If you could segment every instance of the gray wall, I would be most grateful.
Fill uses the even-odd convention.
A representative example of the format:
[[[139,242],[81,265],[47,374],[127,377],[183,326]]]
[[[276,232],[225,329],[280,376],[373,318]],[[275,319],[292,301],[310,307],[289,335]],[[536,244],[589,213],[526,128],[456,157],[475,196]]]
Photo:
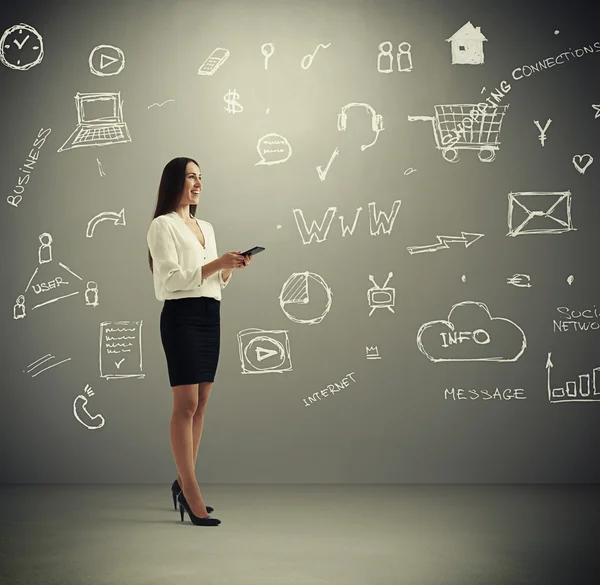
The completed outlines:
[[[599,368],[597,316],[570,317],[597,304],[597,273],[591,260],[598,246],[598,120],[592,104],[600,104],[598,9],[587,2],[550,5],[545,2],[278,2],[118,2],[34,4],[1,10],[1,31],[21,22],[31,25],[44,37],[43,61],[23,71],[0,65],[2,149],[3,335],[2,482],[168,482],[175,476],[168,436],[172,399],[158,328],[161,305],[155,298],[146,256],[146,236],[164,163],[178,155],[200,160],[204,186],[197,215],[215,226],[219,253],[261,245],[267,248],[246,270],[235,272],[222,300],[222,355],[207,411],[197,470],[200,482],[598,482],[595,464],[600,394],[564,399],[548,391],[547,360],[551,352],[550,388],[564,387]],[[459,149],[460,160],[451,164],[435,146],[432,122],[408,120],[409,116],[433,116],[435,106],[484,102],[496,88],[506,90],[498,105],[507,106],[493,162],[480,162],[477,150]],[[119,92],[131,142],[59,151],[77,125],[76,93]],[[509,233],[509,193],[569,192],[560,204],[571,204],[572,229],[558,233]],[[469,21],[486,36],[483,64],[452,64],[449,38]],[[102,322],[140,322],[131,334],[143,355],[124,356],[100,355]],[[379,43],[411,44],[412,70],[383,73],[376,69]],[[122,49],[126,65],[117,75],[93,75],[87,56],[102,43]],[[279,164],[258,165],[257,140],[270,132],[284,136],[293,148],[289,159]],[[249,352],[289,346],[289,355],[241,362],[237,334],[253,327],[263,339],[242,338]],[[375,145],[361,151],[375,137],[365,108],[349,108],[346,131],[337,129],[338,112],[349,102],[367,102],[384,120]],[[436,245],[438,236],[460,236],[462,231],[484,235],[467,247],[459,241],[426,253],[409,253],[407,247]],[[213,75],[198,75],[198,68],[215,47],[227,48],[231,55]],[[436,323],[417,336],[423,324],[447,319],[453,305],[452,323],[462,342],[442,347],[449,325]],[[389,305],[371,310],[370,301],[385,302],[384,293],[368,297],[374,281],[382,288],[389,274]],[[101,428],[76,415],[88,387],[87,410],[104,418]],[[39,263],[40,234],[52,235],[52,261]],[[515,196],[546,212],[556,196]],[[228,114],[223,96],[235,88],[244,111]],[[535,215],[525,230],[561,227],[550,218]],[[376,215],[391,212],[400,200],[393,222],[377,234]],[[324,225],[322,233],[302,240],[302,220]],[[30,174],[17,206],[7,202],[23,174]],[[582,174],[572,157],[587,153],[597,158]],[[103,213],[113,214],[86,237],[87,223]],[[519,389],[512,400],[491,397],[495,389]],[[266,68],[260,45],[271,42],[275,48]],[[44,291],[35,286],[58,278],[69,283]],[[340,219],[352,228],[357,208],[362,208],[353,233],[342,234]],[[300,60],[323,43],[309,69]],[[316,167],[326,167],[336,147],[338,152],[322,182]],[[543,146],[534,119],[543,126],[551,119]],[[45,143],[33,146],[39,131],[50,128]],[[307,291],[307,305],[279,302],[301,297]],[[97,284],[97,299],[85,290],[90,280]],[[244,373],[253,368],[272,368],[281,372]],[[377,349],[380,359],[367,359],[367,347]],[[525,210],[514,207],[514,229]],[[23,172],[31,149],[38,159]],[[524,68],[549,58],[538,72]],[[25,315],[17,305],[20,294],[25,296]],[[294,273],[296,287],[285,286]],[[124,208],[124,223],[114,218]]]

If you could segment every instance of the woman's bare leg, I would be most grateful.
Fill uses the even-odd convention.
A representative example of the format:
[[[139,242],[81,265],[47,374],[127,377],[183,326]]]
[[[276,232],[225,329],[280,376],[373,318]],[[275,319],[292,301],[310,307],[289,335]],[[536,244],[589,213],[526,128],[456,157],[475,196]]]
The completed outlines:
[[[203,430],[204,414],[209,395],[213,384],[212,382],[206,382],[198,384],[198,404],[192,419],[192,435],[193,457],[193,465],[195,470],[198,452]],[[178,481],[180,485],[182,480],[181,475],[178,473]]]
[[[173,454],[178,472],[178,478],[186,499],[192,511],[196,516],[203,517],[208,516],[195,476],[194,467],[195,463],[194,454],[193,429],[193,421],[198,405],[198,384],[177,386],[172,388],[174,400],[173,411],[170,424],[170,438]]]

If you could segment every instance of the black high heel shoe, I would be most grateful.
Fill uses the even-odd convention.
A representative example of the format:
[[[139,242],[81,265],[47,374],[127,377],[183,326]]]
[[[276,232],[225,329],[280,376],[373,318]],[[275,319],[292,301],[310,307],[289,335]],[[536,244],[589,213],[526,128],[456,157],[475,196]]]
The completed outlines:
[[[177,497],[180,492],[182,492],[182,490],[179,484],[177,478],[173,483],[171,487],[174,509],[177,510]],[[210,506],[206,506],[207,511],[209,514],[214,511],[214,508]]]
[[[179,507],[181,518],[182,523],[184,519],[184,510],[187,511],[191,521],[194,525],[201,526],[217,526],[222,522],[218,519],[209,517],[203,518],[195,516],[184,497],[183,490],[178,494],[177,499],[179,503]]]

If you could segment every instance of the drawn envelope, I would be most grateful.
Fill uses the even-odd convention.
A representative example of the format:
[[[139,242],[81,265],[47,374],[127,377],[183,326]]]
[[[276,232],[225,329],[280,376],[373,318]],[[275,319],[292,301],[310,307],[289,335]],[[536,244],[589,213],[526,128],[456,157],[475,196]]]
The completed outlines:
[[[555,234],[574,230],[571,217],[571,191],[562,192],[509,192],[508,221],[509,232],[505,235],[512,237],[524,234]]]

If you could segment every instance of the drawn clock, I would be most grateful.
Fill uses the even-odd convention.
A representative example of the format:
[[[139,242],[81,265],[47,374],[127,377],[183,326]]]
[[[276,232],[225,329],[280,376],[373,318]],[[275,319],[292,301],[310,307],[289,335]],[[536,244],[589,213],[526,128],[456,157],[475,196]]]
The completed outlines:
[[[19,70],[27,70],[41,62],[44,55],[43,40],[41,36],[32,26],[22,23],[9,28],[5,31],[0,39],[0,61],[6,66],[12,69]]]

